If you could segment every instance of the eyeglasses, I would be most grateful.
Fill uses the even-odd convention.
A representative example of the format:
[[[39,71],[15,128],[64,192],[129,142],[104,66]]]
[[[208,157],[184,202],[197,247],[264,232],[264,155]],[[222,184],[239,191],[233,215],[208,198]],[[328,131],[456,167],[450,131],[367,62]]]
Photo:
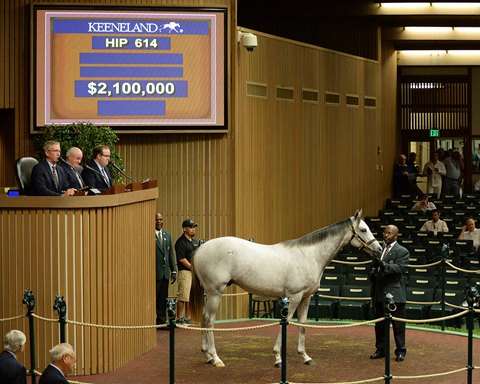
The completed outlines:
[[[66,356],[70,357],[73,361],[74,362],[76,362],[76,356],[71,354],[66,354]]]
[[[59,149],[49,149],[46,151],[55,152],[61,152],[61,150]]]

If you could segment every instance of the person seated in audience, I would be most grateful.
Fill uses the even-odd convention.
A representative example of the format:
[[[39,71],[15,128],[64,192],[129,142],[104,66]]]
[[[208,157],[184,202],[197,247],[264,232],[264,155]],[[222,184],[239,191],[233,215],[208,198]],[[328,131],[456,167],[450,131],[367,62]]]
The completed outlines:
[[[474,188],[474,192],[476,193],[480,192],[480,180],[479,180],[475,183]]]
[[[425,222],[421,228],[420,231],[432,231],[436,237],[438,232],[449,232],[448,226],[447,226],[446,222],[440,219],[440,213],[437,209],[433,209],[431,212],[432,216],[432,219]]]
[[[25,351],[26,337],[22,331],[16,330],[10,330],[5,336],[3,346],[3,350],[0,354],[0,383],[5,384],[27,384],[26,373],[26,368],[18,361],[18,357]]]
[[[435,204],[429,201],[429,195],[427,194],[423,194],[420,198],[420,200],[416,203],[414,205],[411,209],[411,211],[421,211],[424,213],[427,211],[436,209],[436,208]]]
[[[478,254],[478,252],[480,244],[480,229],[476,228],[474,219],[470,218],[466,219],[466,224],[463,228],[458,238],[458,239],[465,240],[469,240],[467,239],[473,240],[473,245],[475,253]]]

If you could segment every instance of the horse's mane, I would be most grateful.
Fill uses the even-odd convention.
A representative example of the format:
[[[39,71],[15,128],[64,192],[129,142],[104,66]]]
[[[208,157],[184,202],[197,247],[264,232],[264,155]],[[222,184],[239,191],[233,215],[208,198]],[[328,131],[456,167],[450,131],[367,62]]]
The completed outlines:
[[[336,223],[320,229],[314,231],[308,234],[296,239],[287,240],[280,243],[286,247],[305,246],[312,245],[318,242],[322,241],[338,231],[340,227],[347,225],[351,225],[351,218],[346,219]]]

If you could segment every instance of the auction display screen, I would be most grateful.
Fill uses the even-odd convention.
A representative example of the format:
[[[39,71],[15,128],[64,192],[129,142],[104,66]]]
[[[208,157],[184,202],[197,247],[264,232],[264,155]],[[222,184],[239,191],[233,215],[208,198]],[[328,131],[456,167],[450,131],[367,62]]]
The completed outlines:
[[[33,112],[36,128],[51,124],[66,124],[83,121],[127,130],[144,129],[150,130],[200,129],[225,129],[226,103],[225,10],[143,11],[34,9],[34,62],[33,79],[34,89]]]

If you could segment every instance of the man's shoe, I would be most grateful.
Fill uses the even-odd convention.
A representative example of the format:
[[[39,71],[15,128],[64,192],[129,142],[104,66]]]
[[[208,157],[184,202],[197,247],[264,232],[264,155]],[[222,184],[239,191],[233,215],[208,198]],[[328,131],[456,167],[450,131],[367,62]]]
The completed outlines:
[[[385,356],[384,352],[379,351],[375,351],[375,353],[371,355],[370,354],[370,359],[375,359],[384,358]]]
[[[183,325],[185,324],[185,320],[184,318],[180,318],[176,320],[176,324]]]
[[[404,361],[405,359],[405,355],[404,353],[400,353],[396,358],[395,361],[400,362]]]

